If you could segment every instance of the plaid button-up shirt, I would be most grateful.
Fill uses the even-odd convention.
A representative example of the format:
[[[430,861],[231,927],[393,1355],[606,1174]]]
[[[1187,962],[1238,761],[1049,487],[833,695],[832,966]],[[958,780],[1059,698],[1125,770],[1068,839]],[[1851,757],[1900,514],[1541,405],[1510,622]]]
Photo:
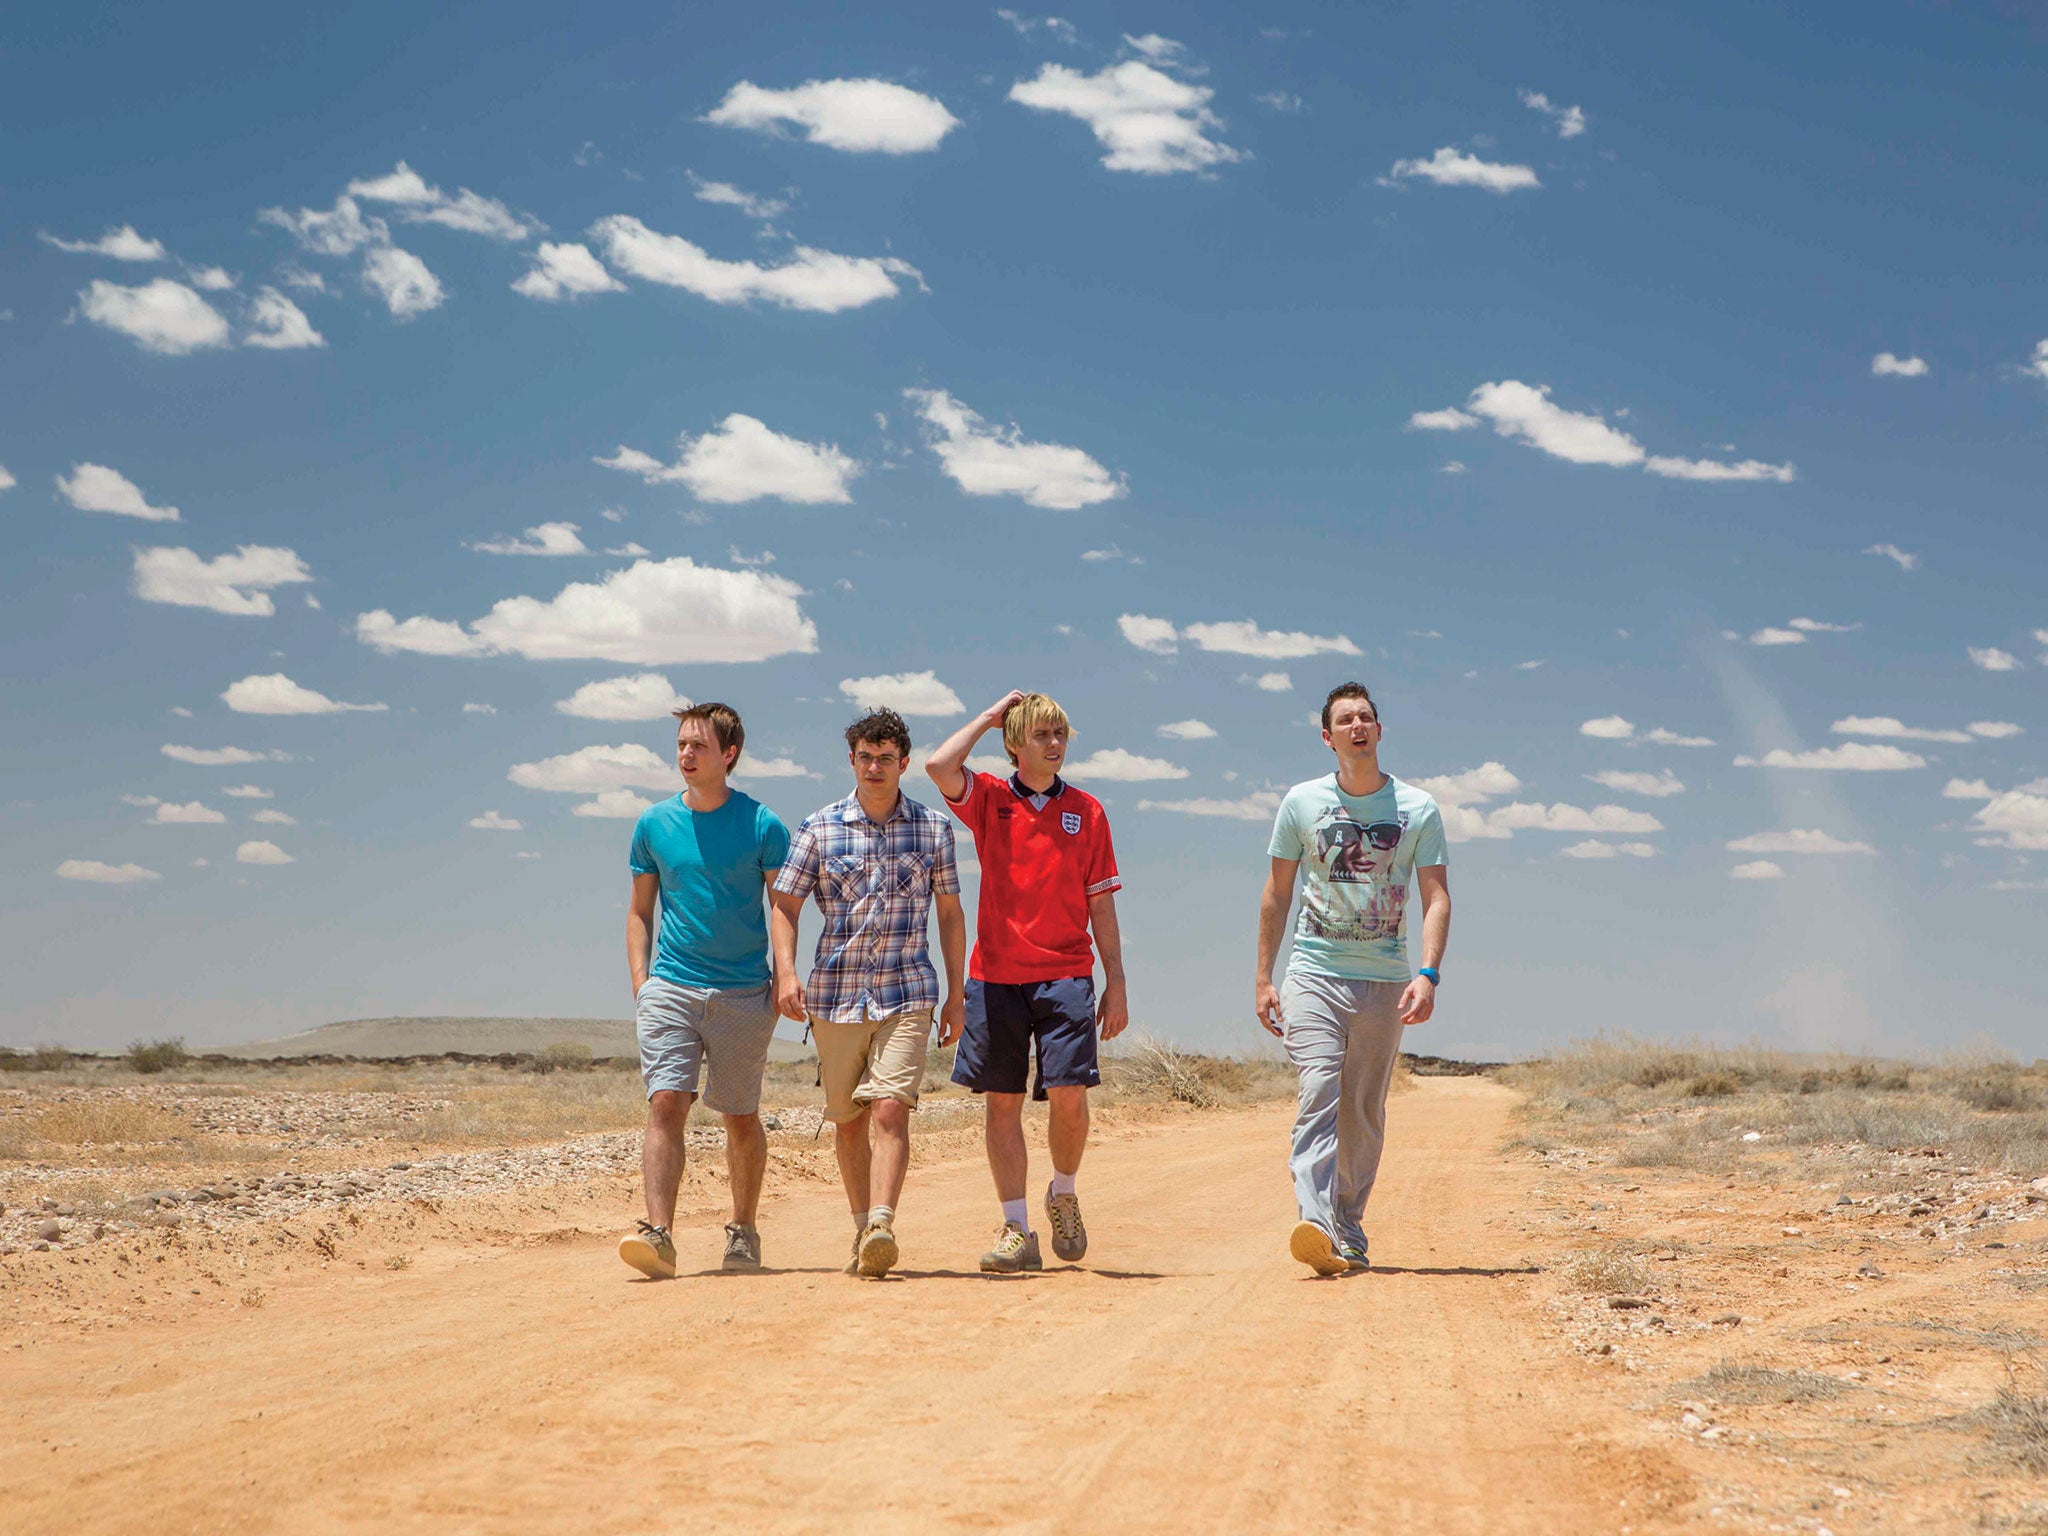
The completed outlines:
[[[928,953],[927,926],[933,895],[960,893],[952,826],[946,817],[901,793],[895,809],[884,822],[871,821],[854,795],[824,807],[801,822],[772,889],[782,894],[815,897],[824,921],[806,991],[806,1008],[814,1016],[840,1022],[856,1022],[912,1009],[937,1009],[939,998],[937,975]]]

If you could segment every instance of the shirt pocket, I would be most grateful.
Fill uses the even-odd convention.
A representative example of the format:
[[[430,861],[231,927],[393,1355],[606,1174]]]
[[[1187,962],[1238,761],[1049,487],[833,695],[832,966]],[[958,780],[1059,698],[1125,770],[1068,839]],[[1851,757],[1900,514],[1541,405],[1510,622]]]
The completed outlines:
[[[861,854],[827,856],[823,861],[821,880],[829,894],[843,900],[857,899],[866,893],[868,882],[867,861]]]
[[[930,891],[934,854],[921,852],[906,852],[896,856],[892,862],[893,891],[900,895],[923,895]]]

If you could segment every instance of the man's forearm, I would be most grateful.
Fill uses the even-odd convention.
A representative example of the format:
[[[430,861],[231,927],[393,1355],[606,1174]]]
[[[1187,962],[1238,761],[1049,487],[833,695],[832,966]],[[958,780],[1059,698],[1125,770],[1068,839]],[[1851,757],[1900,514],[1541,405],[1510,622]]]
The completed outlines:
[[[1451,913],[1451,903],[1447,895],[1426,905],[1423,916],[1423,964],[1431,968],[1440,967],[1447,945]]]
[[[1287,903],[1277,899],[1270,886],[1262,896],[1259,915],[1256,981],[1260,983],[1270,982],[1276,962],[1287,913]]]
[[[1124,983],[1125,975],[1121,950],[1120,927],[1112,894],[1106,894],[1093,899],[1090,904],[1091,925],[1097,950],[1103,966],[1106,985]]]
[[[629,912],[626,928],[626,942],[630,977],[635,993],[646,980],[650,968],[651,938],[649,925],[638,912]]]
[[[940,945],[946,974],[947,997],[963,996],[966,977],[965,914],[956,906],[951,913],[941,912],[939,916]]]
[[[773,904],[770,915],[771,950],[774,973],[779,977],[794,974],[796,966],[797,926],[795,919],[778,904]]]
[[[970,720],[933,751],[927,762],[927,772],[935,778],[942,773],[950,777],[959,774],[973,748],[983,735],[1000,722],[1001,714],[988,709]]]

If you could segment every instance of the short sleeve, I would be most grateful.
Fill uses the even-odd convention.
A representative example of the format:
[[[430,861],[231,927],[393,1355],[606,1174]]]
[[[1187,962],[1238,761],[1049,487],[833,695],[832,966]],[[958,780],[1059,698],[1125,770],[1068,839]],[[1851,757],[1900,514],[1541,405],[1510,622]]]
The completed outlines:
[[[820,853],[819,841],[811,821],[806,818],[790,841],[785,858],[773,881],[773,889],[778,893],[802,897],[810,894],[818,882]]]
[[[1417,820],[1413,859],[1414,867],[1437,867],[1447,865],[1447,850],[1442,818],[1438,807],[1433,800],[1424,807]]]
[[[951,824],[940,820],[935,827],[937,835],[931,874],[931,889],[934,895],[958,895],[962,889],[957,863],[955,838]]]
[[[1296,799],[1291,793],[1283,801],[1277,813],[1268,851],[1270,857],[1297,861],[1301,859],[1305,851],[1295,814]]]
[[[757,830],[760,866],[764,874],[772,876],[784,863],[790,851],[791,837],[787,827],[773,811],[763,806],[758,813]]]
[[[1090,897],[1115,891],[1122,886],[1117,868],[1110,827],[1107,818],[1098,805],[1094,814],[1095,834],[1091,841],[1086,871],[1085,894]]]
[[[644,813],[636,822],[630,846],[629,857],[629,866],[633,875],[659,874],[659,868],[652,851],[647,819]]]
[[[942,795],[948,810],[973,832],[980,835],[992,796],[992,787],[998,782],[991,776],[977,770],[965,770],[965,790],[958,802]]]

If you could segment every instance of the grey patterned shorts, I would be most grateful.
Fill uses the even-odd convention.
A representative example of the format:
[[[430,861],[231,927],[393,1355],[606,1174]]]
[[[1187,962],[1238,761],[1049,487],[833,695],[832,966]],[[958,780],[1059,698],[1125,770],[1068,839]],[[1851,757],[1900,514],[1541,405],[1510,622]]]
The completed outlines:
[[[709,1071],[709,1083],[702,1098],[706,1107],[719,1114],[744,1115],[758,1110],[762,1078],[777,1019],[771,985],[725,990],[682,986],[650,975],[636,995],[636,1030],[644,1083],[649,1097],[659,1091],[697,1092],[701,1068]]]

